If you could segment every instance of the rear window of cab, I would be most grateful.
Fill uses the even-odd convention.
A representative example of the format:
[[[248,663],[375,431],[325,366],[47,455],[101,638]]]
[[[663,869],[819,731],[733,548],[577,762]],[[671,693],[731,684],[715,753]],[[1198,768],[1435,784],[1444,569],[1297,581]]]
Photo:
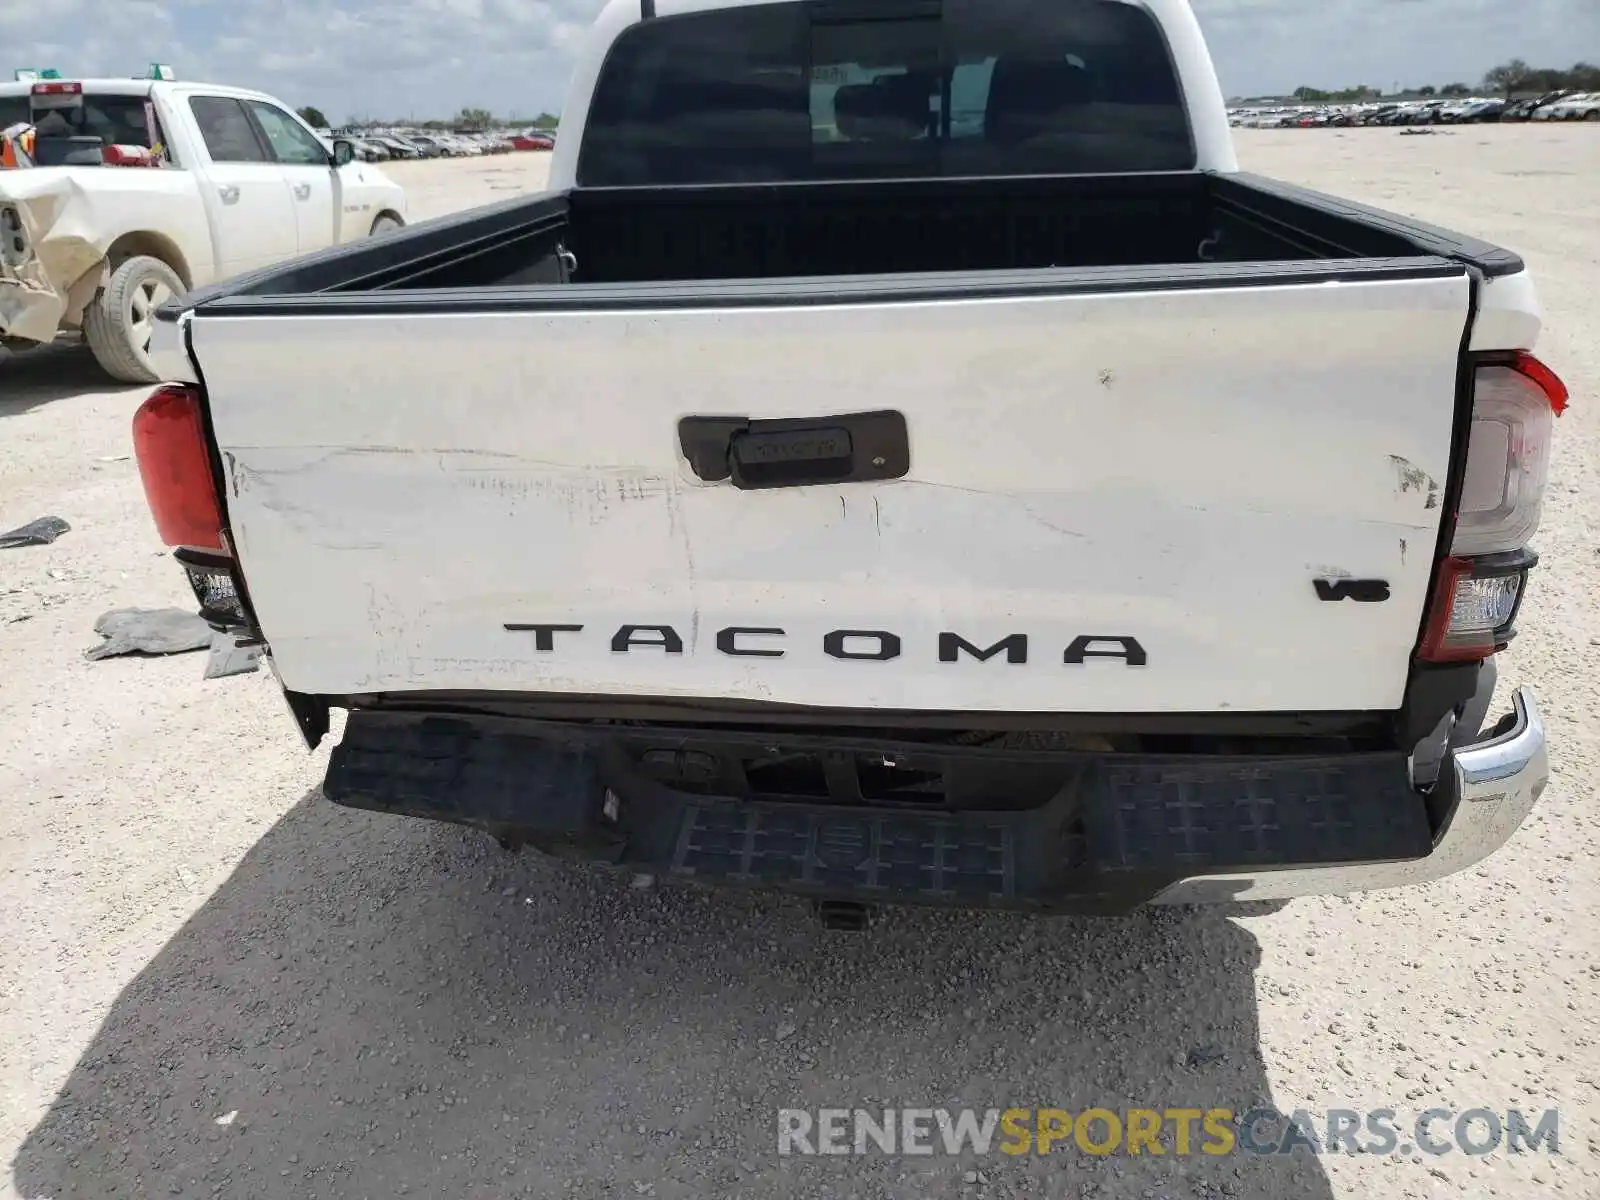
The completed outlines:
[[[813,0],[740,6],[646,20],[627,28],[611,47],[597,80],[580,148],[578,182],[584,186],[806,181],[859,178],[1099,173],[1193,169],[1196,158],[1178,75],[1159,24],[1144,8],[1120,0]]]
[[[105,145],[119,144],[152,147],[153,141],[146,117],[146,97],[139,95],[111,95],[89,93],[84,94],[82,107],[54,108],[33,111],[29,95],[0,97],[0,130],[22,123],[50,122],[43,132],[48,136],[52,126],[60,123],[63,136],[96,136]]]

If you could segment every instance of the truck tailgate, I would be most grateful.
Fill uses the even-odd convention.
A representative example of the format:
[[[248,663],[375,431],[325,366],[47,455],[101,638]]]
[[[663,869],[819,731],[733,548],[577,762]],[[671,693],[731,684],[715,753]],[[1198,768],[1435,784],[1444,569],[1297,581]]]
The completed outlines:
[[[1103,713],[1394,709],[1400,705],[1433,567],[1471,297],[1467,270],[1441,258],[1343,264],[1325,279],[1229,281],[982,291],[931,300],[845,292],[799,304],[721,299],[682,287],[667,304],[507,302],[496,311],[464,311],[439,293],[349,300],[339,316],[281,306],[265,316],[202,305],[189,327],[224,468],[228,518],[256,614],[286,687],[321,694],[456,690],[675,697],[904,710]],[[685,457],[678,424],[686,416],[817,419],[872,410],[904,414],[910,465],[902,478],[751,490],[698,478]]]

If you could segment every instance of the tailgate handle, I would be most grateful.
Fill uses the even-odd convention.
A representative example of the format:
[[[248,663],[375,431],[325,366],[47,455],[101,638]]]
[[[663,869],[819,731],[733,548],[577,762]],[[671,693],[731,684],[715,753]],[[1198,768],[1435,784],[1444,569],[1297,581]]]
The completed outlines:
[[[747,490],[885,480],[903,477],[909,471],[909,443],[905,418],[899,411],[880,411],[801,419],[756,419],[721,416],[690,416],[679,421],[681,451],[697,477],[709,483],[730,479],[736,487]]]

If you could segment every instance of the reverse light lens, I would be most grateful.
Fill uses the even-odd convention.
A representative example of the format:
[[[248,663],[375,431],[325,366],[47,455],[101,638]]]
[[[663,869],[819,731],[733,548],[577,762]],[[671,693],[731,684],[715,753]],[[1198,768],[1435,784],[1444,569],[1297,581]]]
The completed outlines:
[[[1520,364],[1483,366],[1477,372],[1472,424],[1452,554],[1465,556],[1509,552],[1525,546],[1538,528],[1547,481],[1556,397],[1545,384],[1522,369]],[[1565,405],[1565,389],[1560,390],[1561,406]]]
[[[1515,610],[1522,583],[1521,576],[1503,576],[1488,578],[1466,578],[1458,580],[1454,592],[1446,637],[1450,639],[1463,639],[1492,634],[1510,621]]]
[[[1483,659],[1495,653],[1512,636],[1511,624],[1516,614],[1527,573],[1538,559],[1530,551],[1486,561],[1461,558],[1447,558],[1441,565],[1434,601],[1430,606],[1424,636],[1418,652],[1420,660],[1432,662],[1456,662]]]

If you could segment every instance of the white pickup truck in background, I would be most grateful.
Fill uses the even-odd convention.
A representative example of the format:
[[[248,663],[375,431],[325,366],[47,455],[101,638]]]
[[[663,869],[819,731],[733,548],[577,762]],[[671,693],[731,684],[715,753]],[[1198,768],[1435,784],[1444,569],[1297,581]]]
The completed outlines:
[[[1469,867],[1513,834],[1549,778],[1543,721],[1526,688],[1488,721],[1495,671],[1527,584],[1562,383],[1531,354],[1542,324],[1529,274],[1514,253],[1405,218],[1240,172],[1213,68],[1187,0],[610,0],[579,58],[552,167],[552,190],[262,271],[164,309],[154,352],[170,380],[135,418],[135,439],[152,511],[212,621],[262,645],[311,744],[350,711],[324,790],[338,803],[468,824],[515,843],[703,881],[798,890],[844,927],[884,900],[1107,912],[1149,902],[1274,898],[1417,883]]]
[[[405,192],[373,165],[352,161],[351,146],[325,143],[288,107],[266,94],[208,84],[135,79],[27,80],[0,84],[0,130],[24,123],[38,126],[38,166],[0,171],[0,346],[17,349],[53,341],[60,332],[81,330],[100,364],[120,382],[150,382],[159,378],[147,357],[152,314],[167,299],[218,280],[404,225]],[[153,151],[154,166],[120,166],[122,149]]]

